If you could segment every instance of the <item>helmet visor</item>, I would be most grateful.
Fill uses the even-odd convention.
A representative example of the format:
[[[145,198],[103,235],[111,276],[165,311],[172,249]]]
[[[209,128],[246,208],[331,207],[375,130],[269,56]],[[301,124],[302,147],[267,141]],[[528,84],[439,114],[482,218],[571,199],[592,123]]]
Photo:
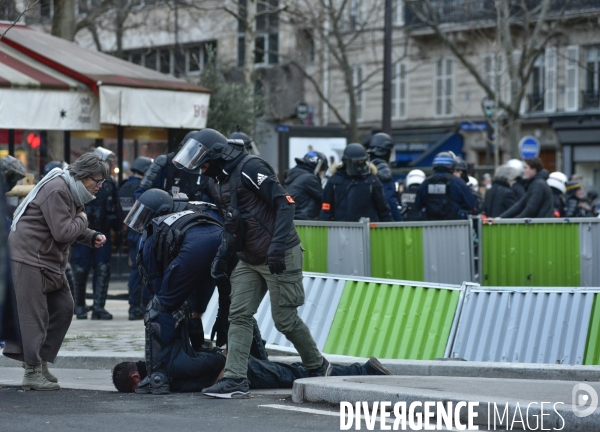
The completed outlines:
[[[366,160],[349,160],[347,164],[346,170],[348,175],[353,176],[364,176],[370,174],[370,168]]]
[[[192,170],[196,170],[200,168],[202,158],[209,152],[209,149],[201,143],[191,137],[183,146],[174,158],[173,161],[174,165],[179,169]]]
[[[124,224],[138,233],[142,233],[144,230],[144,226],[147,220],[150,220],[156,213],[148,207],[140,202],[141,201],[136,201],[127,215],[125,219]]]

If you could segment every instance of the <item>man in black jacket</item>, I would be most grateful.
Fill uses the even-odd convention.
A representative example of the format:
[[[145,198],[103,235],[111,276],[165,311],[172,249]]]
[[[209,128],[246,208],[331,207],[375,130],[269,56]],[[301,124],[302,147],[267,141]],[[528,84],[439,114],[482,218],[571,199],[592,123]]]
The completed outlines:
[[[324,189],[323,201],[320,219],[325,220],[357,222],[363,217],[367,217],[374,221],[391,222],[393,220],[389,206],[383,192],[382,185],[375,175],[377,171],[374,165],[368,163],[368,156],[362,144],[353,143],[348,145],[344,151],[341,164],[335,165],[329,170],[335,174],[329,179]]]
[[[542,160],[538,158],[524,159],[523,174],[525,181],[526,194],[516,203],[510,208],[501,214],[500,217],[505,218],[550,218],[554,216],[553,205],[553,197],[550,188],[546,182],[549,176],[547,171],[543,169]]]
[[[385,197],[388,203],[394,221],[401,221],[402,217],[399,208],[395,185],[389,163],[393,146],[392,138],[388,134],[382,133],[377,133],[371,137],[368,147],[367,152],[370,156],[371,162],[377,169],[377,176],[382,185]]]
[[[231,256],[236,252],[240,261],[231,275],[231,301],[228,340],[228,354],[223,379],[202,392],[208,396],[222,398],[249,397],[249,384],[247,378],[248,358],[253,335],[253,317],[266,293],[270,294],[272,315],[276,328],[290,340],[300,355],[311,376],[328,376],[332,367],[321,355],[308,328],[298,316],[297,307],[304,303],[304,291],[302,283],[302,270],[303,250],[293,222],[295,202],[280,184],[272,167],[261,158],[249,155],[242,140],[229,140],[215,130],[204,129],[193,136],[183,147],[173,161],[178,168],[194,171],[201,169],[203,175],[213,178],[210,190],[224,221],[223,241],[212,265],[212,275],[217,281],[227,277],[227,266]]]
[[[516,203],[517,199],[515,193],[511,187],[511,182],[515,181],[517,174],[516,170],[506,165],[502,165],[497,168],[494,177],[491,188],[485,193],[484,214],[488,217],[497,217]]]
[[[314,151],[309,151],[302,159],[296,158],[297,166],[291,169],[284,183],[285,188],[296,203],[295,208],[295,220],[313,220],[318,219],[319,213],[321,207],[323,191],[321,184],[321,178],[328,169],[327,157],[323,153]]]

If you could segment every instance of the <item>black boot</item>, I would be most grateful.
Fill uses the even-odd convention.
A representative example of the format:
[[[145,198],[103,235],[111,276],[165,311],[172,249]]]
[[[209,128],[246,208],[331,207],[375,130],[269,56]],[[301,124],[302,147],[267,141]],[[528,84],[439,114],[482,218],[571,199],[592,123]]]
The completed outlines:
[[[89,270],[84,268],[77,265],[73,265],[73,295],[75,307],[74,309],[74,313],[78,319],[87,319],[87,313],[85,300],[85,296],[86,286]]]
[[[94,300],[91,319],[94,320],[109,320],[114,319],[112,315],[104,309],[108,288],[110,276],[110,266],[108,262],[102,262],[97,265],[94,271],[94,283],[93,287],[94,291]]]

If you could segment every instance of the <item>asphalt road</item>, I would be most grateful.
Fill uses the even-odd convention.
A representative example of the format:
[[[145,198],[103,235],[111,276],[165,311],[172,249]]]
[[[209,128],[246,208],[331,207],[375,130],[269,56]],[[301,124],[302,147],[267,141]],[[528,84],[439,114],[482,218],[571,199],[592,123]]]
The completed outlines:
[[[82,431],[89,432],[154,432],[205,431],[263,432],[296,430],[316,432],[340,430],[339,406],[322,404],[293,404],[289,390],[253,391],[253,398],[240,400],[218,400],[192,393],[155,396],[117,393],[113,392],[63,389],[55,392],[23,391],[16,387],[0,387],[0,432],[29,432],[33,431],[56,432]],[[381,430],[378,422],[374,430]],[[360,430],[366,430],[364,422]]]

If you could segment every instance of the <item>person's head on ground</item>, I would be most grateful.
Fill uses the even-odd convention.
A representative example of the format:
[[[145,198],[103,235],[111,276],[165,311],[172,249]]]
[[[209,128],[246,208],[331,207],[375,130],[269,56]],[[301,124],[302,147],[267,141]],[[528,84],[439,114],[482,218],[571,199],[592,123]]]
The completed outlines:
[[[109,168],[106,162],[94,152],[88,152],[79,157],[75,162],[68,166],[67,170],[75,180],[79,180],[91,194],[95,195],[102,186],[109,173]]]
[[[138,385],[142,380],[137,364],[134,362],[121,362],[112,369],[112,380],[117,391],[124,393],[133,393]]]
[[[523,168],[523,177],[526,179],[530,179],[534,177],[543,170],[543,163],[541,159],[536,157],[537,158],[530,158],[524,159]]]

